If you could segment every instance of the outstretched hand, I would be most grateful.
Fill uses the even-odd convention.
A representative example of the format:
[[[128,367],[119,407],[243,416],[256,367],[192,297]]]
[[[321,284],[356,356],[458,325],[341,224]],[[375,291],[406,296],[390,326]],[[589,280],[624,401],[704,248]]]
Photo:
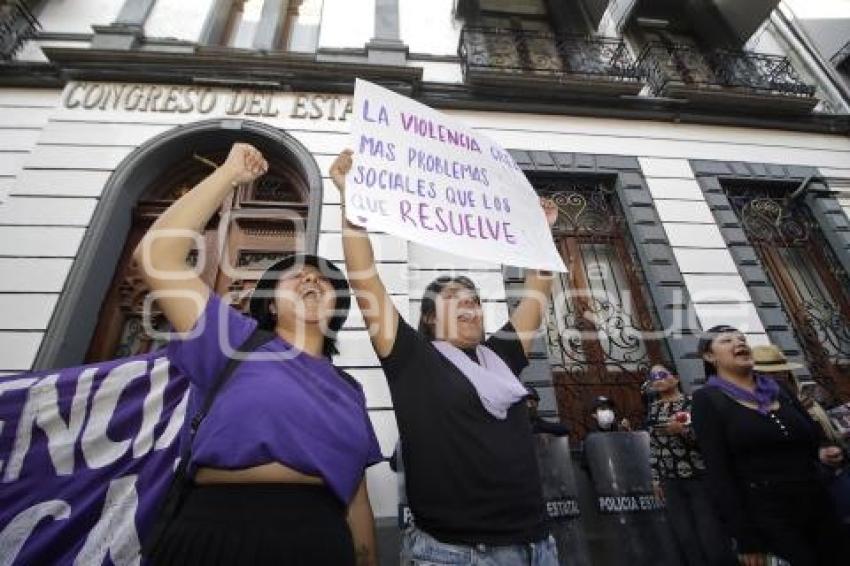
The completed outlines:
[[[346,176],[351,169],[353,161],[352,159],[353,151],[349,149],[344,149],[337,157],[331,165],[329,171],[334,184],[340,192],[340,193],[344,198],[345,184]]]
[[[232,147],[222,167],[229,172],[234,183],[239,184],[250,183],[267,172],[268,168],[268,164],[261,152],[249,144],[243,143],[235,143]]]

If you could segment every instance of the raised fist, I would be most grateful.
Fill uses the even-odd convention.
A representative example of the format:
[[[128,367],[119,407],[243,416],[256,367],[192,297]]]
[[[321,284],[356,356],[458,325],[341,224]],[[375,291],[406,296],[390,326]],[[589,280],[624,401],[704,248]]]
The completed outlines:
[[[345,185],[345,179],[352,166],[352,159],[353,151],[349,149],[345,149],[339,154],[332,164],[329,171],[334,184],[341,193],[344,193]]]
[[[248,144],[244,143],[235,143],[232,147],[222,167],[226,169],[232,177],[233,182],[239,184],[250,183],[267,172],[268,168],[268,164],[259,150]]]

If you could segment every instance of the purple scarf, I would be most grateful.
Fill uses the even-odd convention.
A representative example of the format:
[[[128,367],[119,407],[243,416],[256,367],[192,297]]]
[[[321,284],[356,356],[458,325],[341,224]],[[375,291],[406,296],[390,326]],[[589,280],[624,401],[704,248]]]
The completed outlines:
[[[755,390],[751,392],[715,375],[710,376],[706,385],[717,387],[735,400],[756,404],[758,412],[764,415],[768,413],[770,406],[776,401],[780,391],[779,385],[772,378],[764,376],[760,374],[754,374],[755,384]]]
[[[476,354],[481,362],[481,366],[474,362],[460,349],[445,341],[433,341],[433,346],[466,376],[475,389],[485,409],[492,415],[498,419],[503,420],[507,417],[507,411],[516,402],[528,395],[528,391],[521,384],[511,370],[499,356],[488,347],[481,345],[476,346]]]

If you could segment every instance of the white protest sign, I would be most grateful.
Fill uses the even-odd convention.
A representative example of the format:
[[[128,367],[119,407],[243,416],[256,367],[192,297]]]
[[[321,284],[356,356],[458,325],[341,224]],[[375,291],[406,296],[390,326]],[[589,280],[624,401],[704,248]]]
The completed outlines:
[[[375,231],[381,231],[454,254],[515,266],[562,272],[567,271],[556,249],[537,195],[524,175],[508,153],[487,137],[457,121],[415,101],[358,78],[355,89],[351,147],[355,151],[354,164],[346,182],[346,217],[354,224]]]

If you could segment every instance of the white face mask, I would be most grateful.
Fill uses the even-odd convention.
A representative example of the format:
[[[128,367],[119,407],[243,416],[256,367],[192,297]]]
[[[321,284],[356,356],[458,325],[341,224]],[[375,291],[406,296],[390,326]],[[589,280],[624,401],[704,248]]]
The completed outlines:
[[[613,424],[615,417],[614,412],[610,409],[601,409],[596,412],[596,418],[600,428],[609,428]]]

